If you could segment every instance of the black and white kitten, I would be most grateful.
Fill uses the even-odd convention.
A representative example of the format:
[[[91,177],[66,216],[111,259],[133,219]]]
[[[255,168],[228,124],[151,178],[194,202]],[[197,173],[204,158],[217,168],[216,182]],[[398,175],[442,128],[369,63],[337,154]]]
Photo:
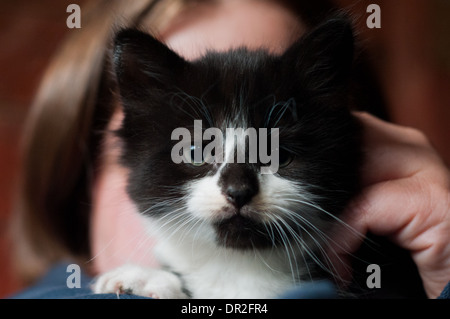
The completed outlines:
[[[189,63],[147,33],[129,29],[120,31],[115,38],[114,66],[125,117],[118,133],[123,143],[122,163],[130,169],[128,193],[158,239],[157,256],[166,269],[159,270],[127,265],[100,276],[93,287],[99,293],[120,291],[161,298],[269,298],[278,296],[294,285],[332,274],[334,269],[329,256],[330,232],[339,221],[339,214],[358,189],[358,173],[360,162],[360,129],[349,109],[349,79],[353,60],[354,40],[350,22],[337,18],[326,22],[302,37],[279,57],[263,51],[251,51],[244,48],[223,53],[210,52],[200,59]],[[170,137],[176,128],[186,128],[194,135],[194,120],[202,120],[204,130],[213,127],[224,131],[229,128],[279,129],[279,148],[271,150],[279,153],[279,168],[275,174],[261,174],[262,162],[233,162],[238,145],[249,145],[244,134],[230,140],[224,139],[225,162],[194,161],[176,164],[170,156],[176,141]]]

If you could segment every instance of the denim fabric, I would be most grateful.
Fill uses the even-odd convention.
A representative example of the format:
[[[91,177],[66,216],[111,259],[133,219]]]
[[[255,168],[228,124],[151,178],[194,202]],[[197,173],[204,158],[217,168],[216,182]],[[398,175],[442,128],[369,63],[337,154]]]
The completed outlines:
[[[34,285],[21,292],[11,297],[11,299],[116,299],[119,297],[115,294],[95,294],[91,291],[90,286],[92,278],[81,272],[80,288],[68,288],[66,282],[68,277],[71,273],[66,271],[69,263],[60,263],[52,267],[45,276]],[[119,299],[143,299],[146,297],[137,296],[133,295],[121,294]]]
[[[437,299],[450,299],[450,282],[449,282],[444,289],[441,294]]]
[[[91,291],[90,286],[92,278],[81,272],[81,288],[68,288],[66,283],[68,276],[72,273],[67,271],[68,263],[60,263],[51,268],[47,274],[33,286],[15,295],[11,296],[11,299],[116,299],[120,296],[120,299],[150,299],[140,296],[125,294],[115,295],[117,294],[95,294]],[[331,282],[325,280],[304,284],[300,287],[296,287],[281,295],[279,299],[334,299],[339,297],[334,286]],[[438,298],[439,299],[450,299],[450,282]]]

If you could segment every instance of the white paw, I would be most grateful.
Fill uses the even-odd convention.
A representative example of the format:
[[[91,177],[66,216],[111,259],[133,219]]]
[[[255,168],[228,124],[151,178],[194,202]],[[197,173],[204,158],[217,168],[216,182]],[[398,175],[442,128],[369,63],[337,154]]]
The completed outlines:
[[[160,299],[183,299],[188,297],[182,290],[182,284],[180,278],[172,273],[164,270],[148,268],[132,265],[125,265],[106,273],[98,277],[92,287],[94,293],[113,293],[117,294],[124,293],[131,294]]]

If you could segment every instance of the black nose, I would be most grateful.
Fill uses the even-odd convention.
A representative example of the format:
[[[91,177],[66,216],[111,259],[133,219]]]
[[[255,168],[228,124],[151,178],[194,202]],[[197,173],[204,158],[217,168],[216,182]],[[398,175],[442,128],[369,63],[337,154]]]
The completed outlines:
[[[258,193],[259,187],[256,174],[253,170],[246,167],[245,164],[232,164],[227,167],[222,173],[220,182],[222,187],[222,190],[228,201],[236,207],[240,208],[249,203],[254,196]]]
[[[242,185],[238,186],[230,185],[226,190],[226,197],[228,201],[238,208],[240,208],[251,201],[251,199],[255,196],[257,192],[252,188],[247,185]]]

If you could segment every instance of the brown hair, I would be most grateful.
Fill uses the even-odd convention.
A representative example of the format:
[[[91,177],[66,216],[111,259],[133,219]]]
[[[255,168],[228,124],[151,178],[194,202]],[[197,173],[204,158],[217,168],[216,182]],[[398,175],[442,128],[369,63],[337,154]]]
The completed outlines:
[[[23,166],[16,199],[13,230],[14,255],[19,273],[27,279],[32,279],[41,274],[51,262],[65,257],[85,259],[90,254],[89,237],[89,223],[91,187],[95,171],[95,163],[99,152],[102,134],[114,110],[111,91],[114,85],[108,73],[107,54],[113,33],[116,28],[140,24],[145,17],[146,21],[152,21],[151,29],[157,31],[183,1],[168,1],[146,0],[123,1],[117,0],[102,0],[92,3],[90,7],[82,8],[82,29],[72,29],[46,71],[31,109],[24,134],[23,149]]]
[[[27,122],[23,150],[23,167],[15,206],[14,246],[17,268],[24,279],[33,279],[40,275],[51,263],[65,257],[84,261],[90,257],[89,222],[91,203],[91,188],[104,130],[114,110],[113,95],[114,82],[108,71],[108,52],[115,29],[119,27],[142,25],[156,33],[167,25],[172,17],[191,1],[185,0],[98,0],[89,8],[83,8],[82,29],[73,29],[52,61],[43,79],[34,102]],[[314,18],[321,17],[332,8],[328,0],[322,0],[312,5],[310,1],[284,1],[309,25],[315,24]]]

